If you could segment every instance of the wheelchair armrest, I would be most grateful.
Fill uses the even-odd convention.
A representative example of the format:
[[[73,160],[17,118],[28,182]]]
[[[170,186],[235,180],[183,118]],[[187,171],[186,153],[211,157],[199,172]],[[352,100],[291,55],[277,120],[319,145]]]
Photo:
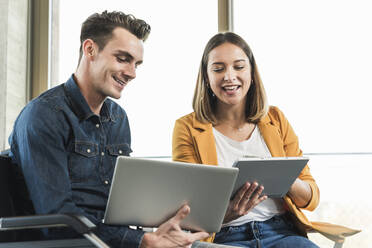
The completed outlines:
[[[32,228],[55,227],[63,226],[67,226],[72,228],[80,234],[86,234],[91,232],[96,226],[88,219],[84,216],[79,216],[67,214],[50,214],[48,215],[34,215],[30,216],[10,217],[6,217],[0,218],[0,230],[11,230]]]

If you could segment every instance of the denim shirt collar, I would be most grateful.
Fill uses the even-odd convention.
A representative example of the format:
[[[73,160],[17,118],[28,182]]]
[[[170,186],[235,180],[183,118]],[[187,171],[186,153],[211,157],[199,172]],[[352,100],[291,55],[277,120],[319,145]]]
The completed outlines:
[[[68,80],[64,85],[65,92],[69,102],[70,102],[72,110],[74,111],[80,120],[86,120],[95,115],[90,108],[87,102],[81,92],[80,89],[74,79],[74,75],[72,74],[70,78]],[[102,106],[100,113],[100,115],[102,119],[102,121],[106,121],[110,120],[115,121],[115,120],[113,116],[110,112],[109,103],[107,99],[106,99]]]

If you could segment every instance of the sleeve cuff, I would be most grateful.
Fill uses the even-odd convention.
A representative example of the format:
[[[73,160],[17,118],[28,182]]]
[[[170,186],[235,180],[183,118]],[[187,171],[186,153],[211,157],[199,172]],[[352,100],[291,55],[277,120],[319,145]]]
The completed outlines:
[[[125,248],[139,248],[143,238],[145,232],[140,230],[135,230],[128,228],[123,236],[120,247]]]

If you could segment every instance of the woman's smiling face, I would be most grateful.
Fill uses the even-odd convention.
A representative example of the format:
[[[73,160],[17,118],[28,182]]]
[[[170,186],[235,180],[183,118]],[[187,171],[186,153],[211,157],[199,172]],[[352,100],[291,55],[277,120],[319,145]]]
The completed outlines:
[[[207,72],[209,84],[211,89],[221,103],[229,105],[245,104],[248,90],[249,90],[251,83],[251,68],[249,60],[246,54],[240,47],[230,43],[223,43],[222,45],[218,46],[211,50],[208,57]]]

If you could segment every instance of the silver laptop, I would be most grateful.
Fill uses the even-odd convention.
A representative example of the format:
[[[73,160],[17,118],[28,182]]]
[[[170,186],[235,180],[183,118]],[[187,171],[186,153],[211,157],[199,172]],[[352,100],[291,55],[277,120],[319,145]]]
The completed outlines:
[[[185,202],[190,206],[191,210],[190,214],[181,222],[181,227],[186,230],[213,232],[219,232],[230,199],[234,184],[238,174],[238,168],[226,168],[214,166],[176,162],[152,160],[119,156],[117,160],[103,223],[114,225],[129,225],[147,227],[157,227],[164,222],[171,218]]]
[[[270,158],[244,158],[237,160],[232,167],[239,168],[239,174],[234,187],[233,194],[246,182],[252,182],[256,181],[265,187],[263,193],[272,198],[281,198],[287,193],[290,187],[301,172],[309,160],[307,157],[274,157]]]

